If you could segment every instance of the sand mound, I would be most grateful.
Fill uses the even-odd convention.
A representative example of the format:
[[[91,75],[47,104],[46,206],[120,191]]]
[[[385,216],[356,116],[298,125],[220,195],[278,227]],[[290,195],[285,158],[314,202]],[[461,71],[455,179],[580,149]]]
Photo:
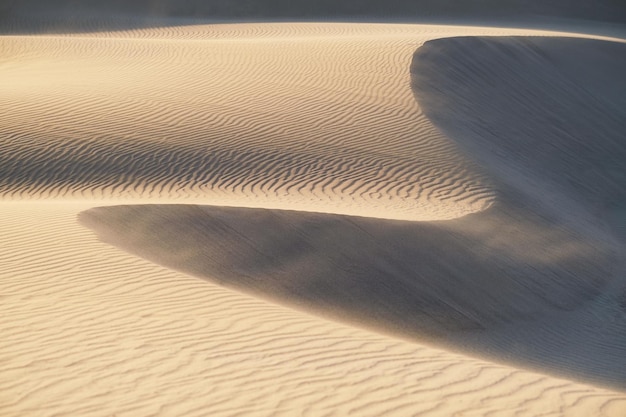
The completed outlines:
[[[585,417],[592,415],[621,417],[626,403],[625,394],[562,380],[411,343],[327,321],[256,299],[156,265],[98,241],[91,231],[76,223],[76,213],[89,207],[94,202],[75,203],[49,202],[2,203],[0,221],[0,263],[2,270],[2,301],[0,305],[0,356],[3,366],[0,376],[0,414],[14,417],[68,415],[93,416],[193,416],[326,415],[334,413],[354,416],[488,414],[531,417],[545,413]]]
[[[625,248],[604,218],[589,211],[590,204],[621,204],[625,184],[618,178],[626,150],[621,134],[624,121],[618,73],[626,63],[623,45],[564,39],[462,39],[433,41],[414,55],[412,70],[415,95],[440,125],[457,129],[451,133],[470,150],[486,150],[479,157],[497,179],[500,200],[488,210],[456,220],[427,224],[394,222],[310,214],[237,209],[164,206],[134,206],[93,209],[81,215],[82,222],[95,229],[103,240],[159,263],[239,289],[334,316],[360,322],[419,339],[433,338],[465,347],[564,375],[626,387],[626,372],[613,366],[626,356],[625,313],[622,302],[626,289]],[[587,54],[602,66],[602,73],[582,65],[571,71],[571,59]],[[496,86],[498,100],[492,99],[487,85]],[[617,93],[604,94],[617,81]]]
[[[626,220],[623,216],[626,205],[626,151],[626,81],[622,75],[626,72],[626,44],[583,39],[543,38],[475,38],[443,39],[428,42],[415,53],[412,65],[412,83],[416,98],[430,119],[474,157],[490,172],[494,180],[505,183],[524,195],[525,203],[536,205],[556,216],[568,219],[577,228],[591,223],[607,233],[626,239]]]
[[[463,116],[467,99],[490,111],[471,83],[481,83],[481,70],[466,75],[450,105],[461,121],[438,118],[434,101],[455,72],[415,71],[417,61],[443,66],[445,56],[421,57],[414,51],[429,39],[465,35],[555,35],[538,31],[440,26],[349,24],[202,24],[162,19],[159,30],[133,19],[98,15],[80,35],[56,27],[57,36],[0,36],[0,275],[2,283],[0,362],[0,414],[5,415],[359,415],[623,415],[626,399],[622,393],[547,376],[551,373],[624,390],[624,348],[624,242],[618,231],[621,191],[615,171],[582,155],[555,160],[520,149],[520,159],[499,160],[498,142],[481,143],[480,130]],[[614,65],[600,44],[571,46],[572,51],[597,60],[601,68],[586,65],[580,74],[551,77],[578,80],[577,94],[603,90],[603,112],[620,110],[620,94],[596,76]],[[601,131],[589,155],[610,158],[622,155],[613,135],[620,122],[577,115],[575,131]],[[508,100],[532,101],[520,86],[540,83],[541,76],[512,77],[510,68],[551,72],[551,65],[531,59],[503,66],[497,76],[516,81],[516,93],[498,97],[500,109],[512,108]],[[524,46],[509,38],[494,53],[475,47],[493,68]],[[583,179],[581,191],[559,177],[549,164],[579,182],[576,163],[611,181],[598,185]],[[308,311],[396,334],[397,338],[308,315]],[[435,341],[470,356],[415,344],[417,340]],[[555,49],[540,44],[536,48],[561,68]],[[609,220],[594,204],[616,208]],[[470,137],[448,128],[463,122]],[[204,282],[156,263],[209,279]],[[270,298],[271,303],[221,286]],[[569,149],[553,131],[558,149]],[[508,365],[473,359],[476,354]]]
[[[228,39],[188,41],[100,38],[12,37],[1,40],[12,62],[0,68],[3,86],[1,134],[6,138],[0,158],[0,195],[11,198],[37,198],[46,197],[201,198],[212,204],[246,205],[416,220],[449,219],[484,209],[490,205],[494,194],[479,170],[454,149],[454,145],[434,128],[417,106],[407,85],[412,45],[401,30],[378,39],[381,27],[364,37],[344,36],[295,38],[288,25],[267,28],[278,35],[246,41],[248,26],[243,25],[238,34],[224,27]],[[36,117],[38,124],[27,123]]]
[[[555,220],[547,220],[513,204],[500,206],[459,220],[434,223],[409,223],[309,213],[216,207],[140,205],[97,208],[81,213],[81,222],[95,230],[101,240],[160,264],[271,300],[416,340],[436,341],[476,354],[566,376],[625,388],[626,372],[614,364],[625,357],[624,310],[620,303],[624,289],[623,270],[613,271],[619,259],[614,248],[569,231]]]

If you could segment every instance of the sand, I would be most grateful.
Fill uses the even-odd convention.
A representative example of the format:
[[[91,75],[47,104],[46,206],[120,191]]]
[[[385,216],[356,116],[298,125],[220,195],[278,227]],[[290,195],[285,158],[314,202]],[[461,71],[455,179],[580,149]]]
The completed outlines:
[[[324,23],[179,24],[168,26],[0,37],[0,223],[1,331],[0,414],[5,415],[489,415],[623,415],[626,410],[626,350],[624,184],[624,47],[622,40],[559,32],[460,26]]]

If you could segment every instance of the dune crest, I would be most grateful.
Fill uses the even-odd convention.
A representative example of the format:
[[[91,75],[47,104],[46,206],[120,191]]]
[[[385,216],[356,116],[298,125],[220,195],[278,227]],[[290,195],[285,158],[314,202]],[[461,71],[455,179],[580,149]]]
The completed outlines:
[[[211,204],[276,208],[412,220],[450,219],[485,209],[493,202],[494,192],[478,167],[456,150],[454,145],[434,128],[416,104],[409,87],[408,67],[415,44],[402,30],[383,37],[333,34],[341,25],[328,25],[331,36],[290,36],[289,25],[278,25],[283,35],[266,40],[238,40],[238,33],[226,24],[227,38],[188,41],[152,39],[148,42],[133,38],[10,37],[2,39],[3,47],[17,63],[0,67],[3,90],[3,113],[0,131],[6,138],[0,160],[0,195],[11,199],[64,198],[183,198]],[[243,25],[240,36],[247,36],[247,25]],[[26,122],[36,115],[37,125]]]
[[[529,104],[523,85],[542,81],[532,70],[551,71],[552,48],[531,39],[549,60],[527,54],[520,40],[460,39],[415,50],[431,39],[460,36],[556,36],[556,32],[461,26],[322,23],[209,24],[182,19],[140,19],[99,13],[72,26],[44,13],[35,19],[24,3],[2,23],[0,42],[0,338],[0,414],[8,416],[79,416],[398,415],[623,416],[626,405],[623,370],[624,354],[624,243],[620,231],[619,171],[579,155],[562,166],[568,181],[549,171],[544,184],[533,171],[552,160],[521,151],[521,160],[499,157],[515,145],[482,138],[486,130],[467,103],[490,109],[472,83],[485,87],[484,64],[473,73],[456,74],[454,66],[482,57],[506,82],[512,69],[528,72],[492,104],[510,112],[513,99]],[[619,122],[602,115],[575,121],[576,130],[600,133],[589,156],[620,156],[620,147],[611,142]],[[572,91],[585,97],[596,87],[613,98],[599,107],[611,113],[620,96],[597,80],[598,68],[584,64],[583,82]],[[572,186],[580,162],[596,176],[612,179],[598,186],[583,177],[584,191]],[[460,121],[437,116],[437,100],[453,109]],[[457,85],[451,100],[431,93]],[[505,142],[513,140],[504,124],[484,119],[503,130]],[[572,43],[571,51],[591,57],[595,54]],[[569,149],[555,131],[559,150]],[[475,47],[478,55],[467,58],[467,47]],[[508,52],[523,59],[512,66]],[[74,8],[65,17],[73,22]]]
[[[623,331],[626,312],[620,306],[623,269],[616,273],[613,268],[620,258],[612,247],[564,229],[562,225],[508,205],[498,205],[489,210],[457,220],[433,223],[410,223],[323,214],[272,210],[174,205],[137,205],[94,208],[80,214],[80,222],[97,232],[99,239],[159,264],[286,305],[418,341],[434,342],[476,355],[558,375],[625,389],[626,373],[613,365],[624,357],[626,346]]]
[[[73,203],[48,201],[35,204],[31,202],[3,202],[0,220],[0,263],[2,270],[2,301],[0,305],[0,358],[4,365],[0,374],[0,414],[9,417],[68,415],[93,416],[204,416],[261,415],[292,416],[306,413],[318,417],[332,412],[355,416],[408,415],[436,416],[467,413],[533,417],[545,413],[579,417],[598,416],[621,417],[626,403],[624,393],[546,376],[389,337],[318,318],[227,289],[154,264],[99,241],[91,231],[75,222],[77,213],[89,208],[94,202]]]
[[[626,388],[626,372],[613,365],[626,357],[626,312],[621,303],[626,290],[626,247],[612,221],[593,211],[594,203],[602,207],[623,204],[626,184],[618,180],[626,153],[621,127],[625,127],[618,75],[626,64],[626,46],[589,40],[524,38],[469,38],[432,41],[416,51],[411,68],[412,83],[417,101],[423,101],[428,114],[471,155],[476,154],[497,185],[498,199],[489,209],[460,219],[427,223],[410,223],[291,212],[191,206],[128,206],[97,208],[82,213],[79,220],[96,231],[101,239],[163,265],[280,302],[420,340],[432,340],[521,365],[587,381]],[[595,58],[589,66],[579,65],[572,71],[571,61],[586,54]],[[601,73],[592,66],[604,58]]]
[[[473,158],[477,159],[494,181],[502,182],[525,195],[525,203],[539,206],[553,215],[567,220],[572,227],[587,227],[587,233],[599,228],[598,233],[626,240],[626,218],[622,216],[626,208],[626,144],[626,79],[622,76],[626,71],[626,44],[587,39],[540,37],[460,37],[429,41],[415,52],[411,68],[412,84],[416,98],[429,118]]]

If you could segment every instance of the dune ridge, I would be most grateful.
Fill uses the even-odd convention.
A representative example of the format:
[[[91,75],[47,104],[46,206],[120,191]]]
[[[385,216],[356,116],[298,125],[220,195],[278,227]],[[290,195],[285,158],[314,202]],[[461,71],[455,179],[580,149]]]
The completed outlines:
[[[415,52],[411,68],[413,92],[432,117],[471,153],[476,152],[497,186],[498,200],[486,210],[457,219],[430,224],[389,222],[334,216],[229,208],[206,208],[179,206],[127,206],[98,208],[82,213],[79,220],[96,231],[101,239],[163,265],[298,307],[361,323],[418,340],[433,340],[515,364],[623,389],[626,385],[626,373],[613,365],[626,357],[626,311],[620,302],[626,293],[626,248],[613,224],[588,206],[611,207],[626,200],[626,183],[620,180],[620,161],[625,159],[622,83],[616,82],[626,65],[624,44],[564,38],[483,38],[469,37],[431,41]],[[571,60],[588,57],[571,71]],[[600,63],[603,73],[593,70]]]
[[[252,200],[264,206],[371,216],[384,212],[386,217],[419,220],[452,218],[487,208],[494,196],[479,169],[464,158],[422,115],[406,85],[410,43],[405,39],[332,37],[320,39],[274,39],[270,42],[139,42],[133,39],[71,39],[44,37],[3,39],[6,49],[17,58],[37,52],[40,56],[20,60],[24,66],[4,69],[6,88],[2,128],[7,139],[0,166],[3,182],[0,192],[10,198],[71,198],[103,195],[116,197],[201,198],[221,204],[240,205]],[[33,89],[32,78],[45,70],[45,84]],[[138,60],[152,69],[148,75],[136,70]],[[37,113],[37,127],[23,123]],[[212,60],[207,65],[203,53],[210,49]],[[57,74],[50,83],[50,74]]]
[[[0,409],[5,416],[76,414],[88,416],[119,415],[195,416],[210,415],[325,415],[333,412],[357,416],[451,414],[533,416],[543,413],[570,416],[620,416],[626,404],[625,394],[475,359],[426,346],[407,342],[325,320],[241,294],[149,262],[101,242],[75,220],[77,213],[93,206],[93,202],[72,203],[48,201],[40,203],[4,201],[1,205],[3,215],[0,224],[0,263],[3,273],[2,287],[0,357],[4,365],[0,374]]]
[[[159,264],[279,303],[420,342],[432,342],[480,357],[624,390],[626,375],[616,364],[625,356],[624,311],[620,304],[624,291],[622,253],[600,241],[590,239],[510,205],[496,204],[492,209],[457,220],[426,224],[286,211],[177,205],[136,205],[95,208],[79,214],[80,222],[97,232],[99,239]]]
[[[470,146],[481,138],[463,137],[438,115],[410,71],[425,41],[452,36],[522,35],[555,36],[556,32],[442,26],[350,24],[241,24],[177,26],[173,19],[170,27],[131,29],[124,23],[117,30],[0,37],[0,237],[0,332],[0,413],[4,415],[331,415],[521,415],[622,416],[626,407],[620,363],[624,357],[623,240],[613,229],[620,218],[604,221],[587,200],[600,197],[613,204],[609,187],[582,195],[580,225],[527,197],[532,193]],[[302,300],[322,301],[337,288],[343,291],[316,310],[323,317],[227,289],[228,285],[260,295],[262,276],[288,296],[298,278]],[[399,316],[389,306],[395,303],[422,321],[403,320],[379,333],[326,319],[334,307],[349,323],[376,320],[384,327]],[[574,201],[577,193],[554,177],[550,185]],[[483,272],[476,282],[462,281],[464,267]],[[367,306],[375,288],[382,288],[387,297]],[[446,81],[445,73],[428,73],[431,86]],[[104,243],[104,241],[163,264],[168,253],[167,268]],[[420,340],[394,337],[411,327]],[[424,267],[412,282],[402,273]],[[419,308],[408,308],[419,286]],[[387,289],[377,280],[381,274],[392,278]],[[533,167],[513,161],[527,176]],[[172,269],[203,276],[208,283]],[[498,271],[514,271],[498,282]]]
[[[622,43],[585,39],[533,37],[462,37],[430,41],[416,51],[412,66],[412,83],[416,98],[430,119],[476,159],[492,178],[502,178],[533,203],[557,216],[569,220],[570,227],[579,228],[591,222],[598,230],[597,235],[605,235],[624,240],[626,221],[620,214],[626,206],[626,170],[623,161],[626,156],[626,143],[622,137],[626,126],[626,83],[620,75],[626,71],[626,46]]]

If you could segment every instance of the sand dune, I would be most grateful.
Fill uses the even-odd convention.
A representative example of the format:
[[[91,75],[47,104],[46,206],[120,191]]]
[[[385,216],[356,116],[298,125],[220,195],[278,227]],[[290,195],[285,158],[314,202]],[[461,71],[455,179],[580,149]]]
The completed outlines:
[[[208,279],[225,286],[312,311],[418,341],[435,341],[477,355],[574,378],[625,389],[626,370],[614,366],[626,356],[626,335],[623,324],[624,311],[620,304],[624,288],[623,251],[572,232],[555,222],[504,202],[485,212],[454,221],[430,223],[409,223],[307,213],[214,207],[142,205],[96,208],[80,214],[81,222],[96,230],[100,239],[165,266]]]
[[[83,415],[87,416],[124,415],[280,415],[307,414],[317,416],[332,414],[367,416],[392,415],[525,415],[620,416],[626,406],[625,394],[534,373],[387,337],[286,309],[159,266],[99,242],[89,230],[76,223],[76,213],[94,204],[88,201],[83,203],[53,202],[3,202],[0,247],[3,295],[0,311],[2,371],[0,375],[0,408],[5,416]]]
[[[341,25],[329,25],[329,36],[294,39],[287,24],[280,35],[250,41],[243,26],[244,40],[228,39],[218,42],[137,41],[133,39],[70,39],[47,37],[3,39],[4,48],[21,64],[3,70],[5,84],[3,130],[7,139],[0,165],[3,194],[13,198],[118,196],[123,197],[194,197],[231,205],[259,204],[269,207],[379,216],[416,220],[446,219],[481,210],[491,204],[493,193],[478,169],[456,152],[452,143],[439,133],[422,114],[407,86],[409,75],[406,70],[416,43],[392,33],[378,40],[382,27],[363,37],[340,36]],[[37,115],[37,127],[24,122]],[[137,64],[151,69],[148,73],[138,70]],[[39,85],[32,85],[37,74],[41,74]],[[232,34],[229,26],[218,29]]]
[[[0,413],[4,415],[540,415],[621,416],[626,408],[624,363],[625,353],[623,186],[623,44],[575,39],[534,38],[577,35],[516,29],[377,24],[200,24],[136,26],[130,17],[116,29],[0,37],[0,275],[2,284],[0,362]]]
[[[416,97],[429,119],[481,162],[481,166],[502,182],[508,183],[524,196],[525,203],[537,205],[552,215],[567,220],[571,227],[580,228],[590,223],[598,229],[595,233],[621,239],[626,238],[626,219],[622,214],[626,208],[626,144],[622,138],[626,127],[626,83],[620,75],[626,73],[626,44],[585,39],[539,38],[490,38],[470,37],[443,39],[429,42],[417,50],[412,64],[413,84]]]

